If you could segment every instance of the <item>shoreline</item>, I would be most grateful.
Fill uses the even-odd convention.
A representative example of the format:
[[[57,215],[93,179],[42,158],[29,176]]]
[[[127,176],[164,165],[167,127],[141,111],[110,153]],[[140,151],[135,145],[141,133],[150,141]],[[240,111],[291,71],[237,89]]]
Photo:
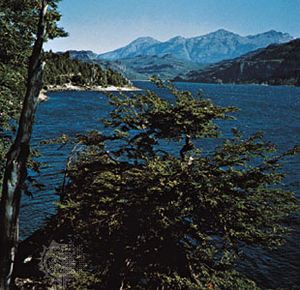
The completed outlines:
[[[49,98],[47,94],[47,93],[52,92],[75,91],[84,91],[105,92],[138,92],[143,90],[134,86],[125,86],[119,87],[111,85],[106,87],[98,86],[78,86],[70,84],[65,84],[63,85],[48,85],[46,89],[42,89],[38,98],[39,103],[47,101]]]
[[[78,86],[70,84],[65,84],[63,85],[51,85],[47,87],[46,92],[65,91],[88,91],[107,92],[123,92],[138,91],[142,91],[142,90],[134,86],[125,86],[119,87],[111,85],[106,87],[98,86]]]

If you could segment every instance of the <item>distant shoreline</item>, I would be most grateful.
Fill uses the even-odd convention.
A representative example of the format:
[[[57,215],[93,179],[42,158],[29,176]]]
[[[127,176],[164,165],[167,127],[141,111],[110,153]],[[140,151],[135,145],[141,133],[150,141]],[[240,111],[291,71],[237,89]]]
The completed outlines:
[[[246,86],[247,85],[257,86],[270,87],[295,87],[295,88],[299,87],[299,85],[291,84],[282,84],[268,83],[250,82],[209,82],[203,82],[205,81],[199,82],[183,80],[171,80],[172,83],[183,83],[187,84],[189,83],[194,84],[213,85],[238,85],[236,86],[242,85]]]

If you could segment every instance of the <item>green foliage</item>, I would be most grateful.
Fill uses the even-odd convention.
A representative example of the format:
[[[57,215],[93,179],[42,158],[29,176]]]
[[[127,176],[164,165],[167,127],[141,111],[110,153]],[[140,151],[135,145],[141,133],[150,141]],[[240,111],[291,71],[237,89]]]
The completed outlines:
[[[33,43],[37,28],[38,18],[41,1],[37,0],[20,0],[8,1],[0,0],[0,9],[1,13],[0,18],[0,52],[1,50],[0,57],[1,63],[13,64],[17,67],[26,65],[31,52],[31,47]],[[51,39],[56,37],[67,36],[63,29],[57,27],[57,23],[60,19],[60,15],[57,11],[57,4],[60,0],[52,0],[49,1],[47,33],[47,37]]]
[[[243,244],[272,247],[282,244],[287,230],[282,221],[296,208],[294,194],[281,189],[278,185],[284,176],[278,172],[279,160],[284,156],[296,153],[296,149],[277,157],[273,144],[264,141],[260,133],[245,139],[237,130],[233,130],[233,137],[218,145],[214,152],[208,153],[196,146],[195,139],[218,136],[219,132],[213,121],[217,119],[228,119],[235,109],[216,106],[210,101],[169,87],[171,95],[164,100],[152,92],[134,96],[111,96],[111,103],[114,107],[110,119],[105,121],[105,125],[112,129],[112,134],[106,136],[96,132],[79,137],[79,142],[86,148],[69,170],[70,182],[66,189],[66,197],[59,212],[61,220],[67,223],[79,243],[84,246],[90,270],[101,282],[92,284],[91,289],[179,289],[258,289],[254,282],[235,271],[235,264],[241,253]],[[167,149],[161,145],[163,140],[172,141],[178,153]]]
[[[156,144],[158,139],[164,139],[176,141],[180,141],[185,140],[186,144],[181,150],[181,154],[193,148],[193,144],[190,141],[191,139],[209,137],[217,137],[218,133],[217,127],[213,122],[214,119],[230,119],[227,113],[236,111],[236,108],[224,108],[213,105],[209,100],[202,98],[195,99],[190,92],[179,92],[171,88],[171,93],[176,96],[174,103],[164,100],[151,91],[147,91],[144,95],[137,95],[133,98],[123,94],[117,97],[112,96],[111,103],[115,108],[111,115],[111,120],[104,120],[104,124],[115,129],[115,131],[120,133],[122,137],[121,139],[129,144],[138,146],[131,146],[121,147],[120,152],[127,151],[129,158],[134,157],[128,153],[132,150],[132,154],[148,155],[153,154],[152,145]],[[126,133],[130,131],[137,131],[134,137],[130,134]]]
[[[45,54],[46,65],[44,79],[46,85],[63,85],[68,83],[79,86],[106,86],[110,85],[121,86],[128,85],[128,81],[120,74],[110,70],[103,70],[99,65],[86,63],[71,59],[69,53],[59,54],[54,53],[50,52],[50,53]]]

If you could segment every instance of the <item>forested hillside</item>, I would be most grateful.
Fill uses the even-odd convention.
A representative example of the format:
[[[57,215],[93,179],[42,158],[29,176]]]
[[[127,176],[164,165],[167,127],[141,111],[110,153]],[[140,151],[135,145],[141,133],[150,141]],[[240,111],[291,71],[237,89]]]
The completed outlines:
[[[120,86],[128,85],[128,81],[119,73],[109,69],[105,70],[100,67],[99,65],[86,63],[77,60],[71,59],[69,53],[59,54],[50,52],[45,54],[46,65],[45,70],[44,79],[45,85],[62,85],[68,83],[75,85],[82,86],[102,86],[104,87],[109,85]]]
[[[264,49],[261,49],[238,58],[221,62],[207,67],[203,70],[197,71],[192,71],[184,77],[177,77],[175,81],[201,82],[206,83],[252,83],[276,85],[291,85],[300,86],[300,38],[287,43],[278,45],[271,45]]]

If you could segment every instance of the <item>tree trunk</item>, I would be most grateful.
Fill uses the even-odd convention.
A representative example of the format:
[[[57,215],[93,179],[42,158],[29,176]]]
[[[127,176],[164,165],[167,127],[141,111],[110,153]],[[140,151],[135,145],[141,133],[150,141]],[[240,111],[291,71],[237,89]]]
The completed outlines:
[[[47,0],[42,0],[37,34],[29,64],[28,70],[27,89],[23,105],[16,138],[7,155],[7,159],[3,182],[2,195],[0,205],[0,289],[6,290],[11,287],[11,282],[18,241],[18,224],[20,203],[23,185],[27,175],[26,165],[30,151],[30,142],[35,113],[38,102],[38,98],[42,85],[42,80],[43,66],[41,58],[42,48],[46,32],[46,22],[45,17],[47,10]]]
[[[184,161],[186,153],[190,151],[194,148],[193,143],[191,141],[191,137],[189,133],[186,133],[185,138],[185,144],[181,150],[180,151],[180,155],[181,161]]]

